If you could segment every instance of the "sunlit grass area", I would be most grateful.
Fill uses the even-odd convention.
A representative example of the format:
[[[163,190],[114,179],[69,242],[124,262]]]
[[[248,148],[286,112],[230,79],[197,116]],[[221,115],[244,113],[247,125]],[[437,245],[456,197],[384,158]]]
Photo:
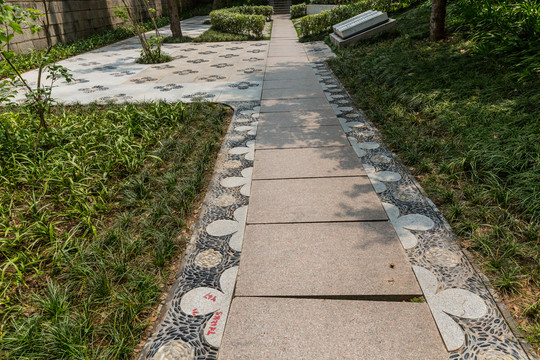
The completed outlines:
[[[171,259],[184,249],[186,222],[203,192],[232,112],[228,107],[211,103],[169,104],[156,102],[132,105],[80,106],[56,108],[49,120],[50,129],[42,134],[35,151],[36,124],[18,109],[3,109],[0,122],[0,359],[129,359],[149,321],[148,317],[155,308],[171,270]]]
[[[460,15],[458,4],[450,3],[448,22],[451,35],[444,41],[435,43],[428,41],[430,8],[427,3],[396,16],[400,34],[364,43],[338,52],[338,57],[330,61],[331,67],[348,89],[357,104],[383,133],[385,141],[413,172],[429,195],[443,212],[464,246],[473,252],[538,352],[540,348],[540,109],[540,81],[529,60],[523,67],[514,59],[479,51],[474,39]],[[524,56],[531,56],[528,50]]]

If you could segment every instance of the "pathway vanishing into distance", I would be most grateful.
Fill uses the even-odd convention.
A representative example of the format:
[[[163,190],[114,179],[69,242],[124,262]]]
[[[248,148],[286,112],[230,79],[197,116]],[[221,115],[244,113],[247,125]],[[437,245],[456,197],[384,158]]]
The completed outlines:
[[[227,360],[250,359],[506,359],[530,359],[522,346],[523,340],[515,337],[484,282],[458,246],[447,223],[410,174],[384,145],[376,128],[355,108],[349,96],[324,62],[329,50],[324,44],[300,44],[290,19],[275,15],[271,42],[267,45],[266,64],[259,101],[239,106],[215,169],[214,183],[210,187],[186,259],[175,286],[164,306],[161,319],[141,355],[141,359],[212,359]]]
[[[447,359],[448,355],[427,304],[407,301],[423,295],[410,263],[382,204],[356,154],[350,144],[317,78],[303,46],[297,40],[297,36],[290,20],[276,17],[270,43],[263,87],[250,199],[237,283],[218,359]]]
[[[528,345],[511,331],[512,322],[486,286],[484,277],[476,271],[456,242],[448,224],[405,167],[386,148],[378,131],[353,104],[348,94],[323,61],[332,55],[328,47],[319,42],[300,45],[290,19],[275,15],[271,41],[244,42],[165,44],[163,50],[175,58],[169,64],[141,65],[134,62],[140,51],[135,37],[60,62],[72,70],[76,81],[55,87],[53,96],[66,103],[201,100],[227,103],[235,108],[235,115],[225,139],[191,241],[172,290],[161,306],[160,316],[139,358],[160,360],[245,359],[439,359],[522,360],[536,358],[524,350]],[[202,16],[181,22],[186,35],[197,36],[208,28]],[[35,71],[24,74],[31,80]]]
[[[289,19],[276,16],[268,52],[256,140],[250,197],[237,281],[218,358],[222,360],[253,359],[515,359],[527,357],[505,325],[501,327],[500,315],[482,296],[486,297],[485,289],[456,282],[453,276],[471,282],[469,264],[443,228],[438,228],[442,215],[418,207],[428,205],[423,197],[413,195],[403,171],[387,171],[381,164],[394,163],[393,156],[385,151],[367,122],[361,120],[337,85],[319,83],[332,77],[322,75],[324,63],[312,64]],[[438,241],[421,234],[430,230]],[[469,329],[477,326],[475,337]],[[389,183],[394,183],[393,189],[386,188]],[[427,302],[416,301],[423,296]]]

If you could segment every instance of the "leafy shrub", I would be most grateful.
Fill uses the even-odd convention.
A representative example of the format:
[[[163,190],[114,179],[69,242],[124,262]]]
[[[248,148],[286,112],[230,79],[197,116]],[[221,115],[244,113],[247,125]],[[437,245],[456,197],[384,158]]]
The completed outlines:
[[[301,37],[318,34],[329,31],[332,26],[336,24],[359,14],[368,10],[377,10],[385,12],[390,12],[409,7],[416,1],[412,0],[405,0],[398,3],[392,2],[392,0],[365,0],[354,3],[338,7],[331,10],[324,11],[320,14],[306,16],[301,19],[299,25],[299,29]]]
[[[310,4],[317,4],[330,5],[334,5],[349,4],[354,2],[354,0],[310,0]]]
[[[215,30],[237,34],[246,35],[252,35],[259,38],[262,38],[266,19],[270,18],[273,13],[273,8],[270,6],[239,6],[212,11],[210,14],[210,18],[212,26]]]
[[[244,2],[246,5],[255,6],[266,6],[268,5],[268,1],[266,0],[248,0]]]
[[[241,14],[250,15],[261,15],[265,16],[269,20],[273,14],[273,8],[270,6],[237,6],[235,7],[225,8],[220,10],[224,11]]]
[[[299,18],[305,16],[306,16],[306,5],[305,3],[301,3],[303,4],[293,5],[290,8],[291,19]]]
[[[472,31],[472,37],[476,50],[481,54],[505,58],[519,68],[524,69],[526,74],[538,74],[540,70],[540,16],[540,2],[529,0],[518,1],[514,0],[486,0],[482,1],[472,0],[460,0],[457,10],[461,18],[462,26],[468,28]]]

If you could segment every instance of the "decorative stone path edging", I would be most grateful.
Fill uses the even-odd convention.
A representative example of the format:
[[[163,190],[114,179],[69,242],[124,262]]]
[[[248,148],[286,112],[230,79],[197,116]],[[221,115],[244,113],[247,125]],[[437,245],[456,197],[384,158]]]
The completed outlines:
[[[461,249],[447,222],[432,201],[428,199],[420,186],[408,170],[384,145],[381,135],[373,124],[366,119],[362,112],[355,108],[349,95],[328,67],[325,62],[313,62],[312,66],[326,95],[376,191],[405,249],[447,349],[449,350],[449,359],[498,359],[511,360],[536,358],[533,354],[524,350],[520,343],[527,347],[523,339],[517,339],[514,335],[485,283],[482,275],[477,272]]]
[[[259,102],[228,103],[235,108],[235,115],[223,143],[215,169],[213,179],[208,189],[199,218],[194,230],[191,242],[176,281],[165,305],[164,316],[145,346],[140,358],[166,360],[216,359],[228,312],[236,280],[250,193],[251,175],[254,157],[254,142],[260,108]]]
[[[236,279],[249,199],[262,85],[268,42],[203,44],[180,44],[166,46],[176,58],[172,63],[154,66],[133,64],[139,50],[135,39],[131,39],[63,61],[74,70],[77,79],[69,84],[61,84],[56,94],[65,101],[132,101],[154,99],[190,101],[200,99],[223,102],[235,107],[235,115],[223,143],[214,174],[180,272],[165,305],[163,317],[141,353],[141,359],[216,359],[227,317]],[[378,131],[353,104],[350,97],[323,60],[334,55],[324,43],[316,42],[303,45],[319,81],[368,177],[371,181],[406,252],[449,353],[449,359],[536,359],[522,348],[527,344],[514,335],[480,274],[465,256],[446,221],[409,172],[385,147]],[[192,31],[202,31],[201,25],[194,21]],[[197,73],[205,65],[212,73]],[[176,72],[173,65],[186,65]]]
[[[511,330],[481,276],[463,253],[446,221],[409,172],[385,147],[378,131],[353,104],[347,92],[322,60],[329,57],[329,48],[320,42],[304,45],[318,79],[364,169],[376,190],[406,252],[449,353],[449,359],[534,359],[534,355],[528,356]],[[178,280],[167,302],[165,315],[144,349],[140,359],[216,359],[232,296],[237,273],[249,199],[258,113],[260,109],[258,102],[236,103],[235,116],[224,142],[215,171],[215,176],[208,193]]]

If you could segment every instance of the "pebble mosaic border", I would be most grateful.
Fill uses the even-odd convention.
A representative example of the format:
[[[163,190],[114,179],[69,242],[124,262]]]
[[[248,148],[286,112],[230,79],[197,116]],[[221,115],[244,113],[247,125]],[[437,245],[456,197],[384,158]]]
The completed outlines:
[[[260,107],[258,102],[229,103],[235,110],[234,117],[223,143],[216,165],[212,182],[209,187],[188,249],[176,282],[166,303],[165,315],[148,340],[139,359],[160,359],[191,360],[216,359],[236,281],[251,185],[251,178],[254,156],[254,144]]]
[[[526,352],[520,344],[523,340],[515,337],[488,288],[482,274],[477,272],[462,250],[444,217],[429,199],[404,165],[385,147],[379,132],[354,105],[349,95],[323,60],[334,55],[323,42],[304,44],[316,75],[346,134],[384,206],[411,263],[449,353],[449,359],[510,360],[538,359],[533,355]],[[157,325],[142,352],[140,359],[163,360],[167,359],[190,360],[216,359],[236,281],[250,192],[257,122],[260,109],[259,102],[228,103],[235,108],[235,114],[228,133],[225,138],[205,200],[180,272],[167,301],[162,321]],[[200,93],[191,96],[203,96],[208,94]]]
[[[356,109],[349,95],[324,61],[314,61],[312,66],[326,95],[376,191],[404,247],[449,353],[449,359],[456,360],[468,359],[489,360],[494,359],[515,360],[538,359],[524,349],[520,343],[524,341],[515,337],[488,288],[482,275],[478,273],[463,252],[448,224],[433,202],[426,197],[422,189],[407,169],[384,145],[381,135],[373,124],[367,120],[362,112]]]

